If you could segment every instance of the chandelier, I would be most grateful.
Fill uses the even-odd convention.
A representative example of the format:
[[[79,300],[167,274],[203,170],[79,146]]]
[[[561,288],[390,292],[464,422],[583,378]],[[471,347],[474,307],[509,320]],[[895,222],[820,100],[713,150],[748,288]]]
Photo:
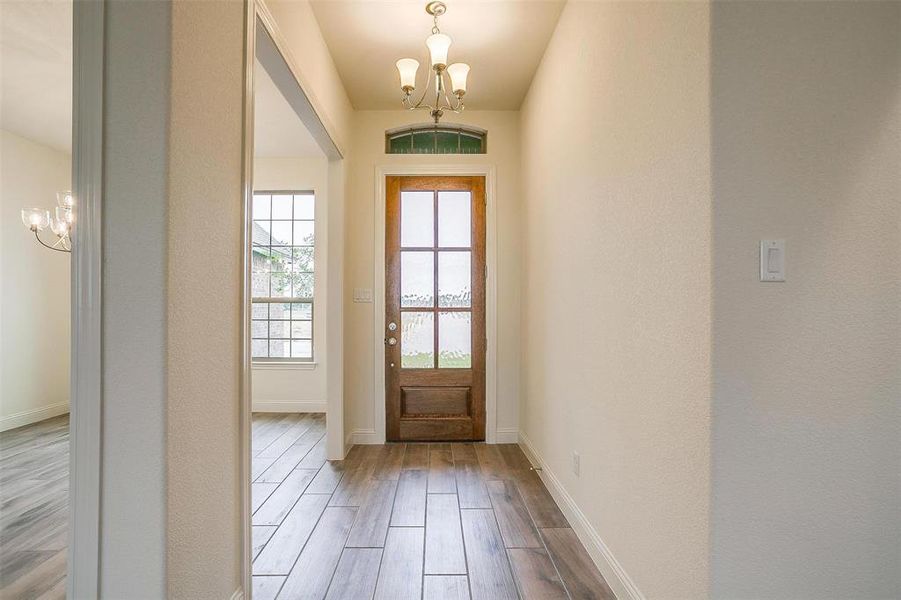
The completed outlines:
[[[74,197],[70,191],[57,192],[57,199],[58,205],[55,209],[53,219],[49,210],[40,208],[25,208],[21,210],[21,218],[24,225],[33,232],[36,239],[41,245],[52,250],[62,252],[71,252],[71,242],[70,233],[74,220]],[[58,239],[52,243],[45,242],[41,237],[40,233],[49,227]]]
[[[446,5],[439,1],[431,1],[426,6],[426,12],[433,17],[432,34],[425,40],[430,54],[431,68],[434,72],[434,76],[430,75],[426,82],[424,91],[417,101],[413,99],[419,62],[412,58],[404,58],[397,61],[396,65],[399,73],[401,89],[404,94],[402,101],[404,107],[410,110],[421,109],[429,111],[436,125],[446,110],[457,114],[465,110],[462,99],[466,91],[466,84],[470,66],[464,63],[456,63],[448,65],[448,51],[452,42],[451,37],[439,31],[438,18],[446,13]],[[426,98],[434,99],[434,104],[426,103]],[[450,80],[449,89],[445,80],[446,74]],[[449,97],[448,88],[452,93]]]

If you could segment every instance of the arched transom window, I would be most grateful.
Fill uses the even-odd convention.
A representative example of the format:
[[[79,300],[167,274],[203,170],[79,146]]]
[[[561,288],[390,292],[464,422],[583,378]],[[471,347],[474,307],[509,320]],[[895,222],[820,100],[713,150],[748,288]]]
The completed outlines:
[[[386,131],[386,154],[485,154],[487,146],[487,131],[479,128],[454,124],[440,124],[427,123],[396,128]]]

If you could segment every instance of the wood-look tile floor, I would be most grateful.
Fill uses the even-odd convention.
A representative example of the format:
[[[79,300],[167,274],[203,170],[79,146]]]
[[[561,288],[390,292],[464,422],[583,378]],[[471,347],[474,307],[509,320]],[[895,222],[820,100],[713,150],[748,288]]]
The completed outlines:
[[[253,595],[255,599],[403,599],[614,598],[565,519],[516,445],[454,444],[396,444],[354,447],[344,461],[325,461],[325,421],[322,415],[256,414],[253,426]],[[68,480],[68,416],[63,416],[0,434],[0,598],[57,599],[65,597]]]
[[[65,599],[68,519],[68,414],[27,426],[0,433],[0,599]]]
[[[255,414],[253,425],[253,600],[348,599],[502,600],[507,599],[610,599],[615,598],[564,517],[517,445],[456,444],[399,444],[355,446],[344,461],[325,461],[325,421],[323,415]]]

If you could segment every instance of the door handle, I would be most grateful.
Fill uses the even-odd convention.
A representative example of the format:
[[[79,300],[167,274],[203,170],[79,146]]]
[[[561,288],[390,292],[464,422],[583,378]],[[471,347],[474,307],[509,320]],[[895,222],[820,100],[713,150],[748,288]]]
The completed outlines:
[[[394,346],[398,343],[395,337],[390,337],[385,339],[385,344],[390,346]]]

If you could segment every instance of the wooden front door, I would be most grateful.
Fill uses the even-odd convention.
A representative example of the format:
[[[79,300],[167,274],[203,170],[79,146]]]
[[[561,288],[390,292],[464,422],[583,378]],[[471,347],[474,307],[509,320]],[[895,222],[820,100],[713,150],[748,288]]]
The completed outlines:
[[[485,177],[436,177],[388,177],[386,183],[386,283],[385,346],[387,437],[390,441],[429,440],[483,440],[485,431]]]

